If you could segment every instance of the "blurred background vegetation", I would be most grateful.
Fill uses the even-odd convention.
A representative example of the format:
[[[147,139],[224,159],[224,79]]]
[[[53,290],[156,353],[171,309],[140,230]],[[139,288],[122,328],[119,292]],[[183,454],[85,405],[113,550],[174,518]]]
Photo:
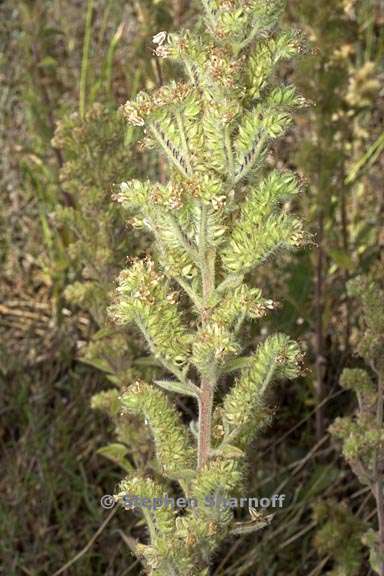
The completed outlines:
[[[124,267],[128,257],[144,253],[150,240],[126,225],[118,207],[110,201],[116,184],[130,177],[163,175],[162,160],[141,151],[139,133],[123,124],[117,108],[140,89],[149,89],[180,72],[159,64],[152,52],[151,36],[160,31],[193,25],[200,8],[196,0],[6,0],[0,3],[0,136],[2,152],[0,163],[0,412],[0,557],[6,576],[30,575],[117,576],[140,574],[141,568],[130,552],[129,537],[142,531],[139,518],[122,510],[109,512],[100,508],[100,496],[112,492],[129,462],[147,458],[149,441],[138,423],[120,434],[130,455],[127,460],[106,446],[114,441],[114,429],[108,418],[90,408],[91,395],[111,388],[115,375],[128,380],[144,363],[138,333],[112,327],[105,314],[118,271]],[[212,576],[289,576],[365,576],[370,573],[367,550],[360,539],[370,526],[376,527],[375,500],[342,459],[340,446],[327,431],[336,417],[354,413],[355,396],[338,384],[342,370],[363,363],[354,351],[360,334],[360,310],[347,288],[348,281],[360,275],[384,277],[384,199],[382,179],[384,164],[384,8],[381,0],[288,0],[287,25],[303,29],[309,48],[295,67],[283,66],[281,76],[296,82],[302,92],[312,103],[277,147],[276,163],[298,171],[308,188],[296,207],[316,237],[312,249],[281,259],[256,280],[282,302],[271,323],[300,340],[306,352],[306,371],[301,380],[280,385],[275,403],[276,417],[267,435],[253,446],[250,468],[250,494],[287,493],[289,504],[266,530],[228,542],[212,564]]]

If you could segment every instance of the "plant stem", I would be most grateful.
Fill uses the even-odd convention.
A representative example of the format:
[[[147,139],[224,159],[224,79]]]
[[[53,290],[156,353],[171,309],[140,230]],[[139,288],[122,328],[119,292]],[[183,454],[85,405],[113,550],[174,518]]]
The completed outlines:
[[[143,512],[148,528],[150,536],[151,544],[155,544],[156,540],[156,529],[150,511],[143,508]]]
[[[341,182],[340,189],[340,200],[341,222],[341,226],[342,244],[345,254],[350,254],[349,245],[348,222],[346,196],[346,189]],[[346,313],[345,322],[344,338],[345,354],[346,359],[349,353],[349,344],[351,332],[351,303],[346,288],[350,275],[348,268],[346,268],[343,272],[345,291],[345,315]]]
[[[380,467],[380,462],[381,446],[376,450],[375,465],[375,493],[377,510],[379,533],[379,552],[380,556],[379,569],[380,576],[384,576],[384,509],[383,488],[382,475],[379,469]],[[384,381],[383,373],[378,373],[378,384],[377,417],[377,425],[380,429],[383,424],[383,415],[384,409],[383,405]]]
[[[89,57],[90,45],[91,41],[92,23],[94,0],[88,0],[86,17],[82,60],[81,67],[80,84],[79,105],[79,109],[80,117],[84,118],[86,107],[86,93],[87,77]]]
[[[384,148],[384,131],[377,139],[369,148],[363,156],[352,168],[350,172],[345,179],[345,183],[349,184],[355,181],[361,170],[368,165],[374,164],[379,157]]]
[[[216,371],[215,366],[211,366],[208,373],[202,373],[199,403],[199,424],[198,447],[198,468],[200,469],[206,465],[209,457],[211,445],[212,412],[213,410],[214,390],[216,382]],[[215,288],[215,251],[207,245],[208,206],[202,204],[201,211],[199,238],[199,252],[202,282],[203,304],[203,309],[201,313],[201,323],[203,327],[207,323],[209,315],[209,299]]]
[[[211,446],[211,434],[212,416],[214,392],[214,387],[208,379],[203,379],[201,385],[201,393],[199,401],[199,425],[198,448],[198,468],[200,469],[205,466],[208,460]]]
[[[172,5],[173,5],[173,9],[175,26],[177,27],[181,26],[183,17],[185,13],[189,8],[190,4],[190,0],[173,0]]]

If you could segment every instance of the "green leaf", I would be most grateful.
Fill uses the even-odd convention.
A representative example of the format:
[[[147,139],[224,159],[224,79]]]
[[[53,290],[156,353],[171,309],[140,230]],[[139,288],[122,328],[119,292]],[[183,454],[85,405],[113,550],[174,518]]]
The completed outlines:
[[[245,454],[244,455],[244,451],[237,447],[229,444],[226,444],[220,451],[220,453],[223,457],[228,458],[243,458]]]
[[[323,494],[327,488],[335,482],[340,476],[341,472],[332,465],[320,465],[316,467],[313,473],[302,492],[301,499],[307,501],[315,497]]]
[[[225,373],[229,373],[240,369],[247,368],[251,365],[252,359],[252,357],[241,357],[230,361],[225,365],[223,370]]]
[[[199,388],[191,383],[187,384],[186,382],[185,384],[175,380],[154,380],[155,384],[166,390],[171,392],[190,396],[198,398],[200,393]]]
[[[159,361],[155,358],[151,356],[144,356],[146,357],[141,357],[134,360],[133,363],[135,366],[144,367],[160,367],[162,366],[160,361]]]
[[[111,443],[97,450],[97,453],[105,457],[121,467],[128,473],[134,472],[133,466],[126,460],[126,456],[129,452],[127,448],[123,445],[118,443]]]
[[[54,68],[58,66],[58,61],[54,58],[50,56],[46,56],[39,62],[39,66],[41,67],[50,68]]]
[[[338,267],[344,270],[349,270],[349,271],[353,270],[354,265],[352,259],[350,255],[344,251],[339,249],[334,249],[329,251],[329,254]]]
[[[119,376],[111,374],[110,374],[106,376],[107,380],[114,384],[114,385],[119,386],[122,384],[122,380]]]
[[[108,361],[102,358],[94,358],[82,357],[84,358],[80,358],[80,361],[85,364],[89,365],[103,372],[109,373],[113,372],[110,366]]]

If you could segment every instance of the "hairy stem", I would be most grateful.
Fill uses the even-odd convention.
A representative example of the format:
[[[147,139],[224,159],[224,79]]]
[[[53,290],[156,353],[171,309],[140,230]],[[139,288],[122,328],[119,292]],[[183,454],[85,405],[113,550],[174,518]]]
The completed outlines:
[[[211,435],[214,392],[216,381],[215,366],[211,366],[209,373],[202,374],[201,385],[201,392],[199,400],[199,424],[198,447],[198,468],[200,469],[205,466],[208,460],[211,446]],[[208,209],[207,205],[201,205],[201,212],[199,238],[199,251],[202,282],[203,302],[203,309],[200,315],[202,325],[207,323],[209,315],[209,300],[211,295],[215,288],[215,251],[207,245],[207,231]]]
[[[155,525],[152,518],[151,513],[150,511],[143,508],[143,512],[145,519],[149,532],[151,544],[155,544],[156,540],[156,530]]]
[[[208,379],[203,378],[201,385],[201,393],[199,401],[199,424],[198,447],[198,468],[200,469],[205,466],[208,460],[211,447],[211,438],[212,418],[214,391],[214,387]]]

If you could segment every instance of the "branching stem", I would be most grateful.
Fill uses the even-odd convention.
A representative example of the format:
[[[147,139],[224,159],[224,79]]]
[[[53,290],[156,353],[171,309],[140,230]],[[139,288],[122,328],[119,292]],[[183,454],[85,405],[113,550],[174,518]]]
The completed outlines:
[[[214,387],[208,379],[203,378],[201,384],[201,393],[199,401],[199,425],[198,448],[198,468],[200,469],[206,465],[209,457],[211,446],[211,439],[212,417],[214,394]]]

